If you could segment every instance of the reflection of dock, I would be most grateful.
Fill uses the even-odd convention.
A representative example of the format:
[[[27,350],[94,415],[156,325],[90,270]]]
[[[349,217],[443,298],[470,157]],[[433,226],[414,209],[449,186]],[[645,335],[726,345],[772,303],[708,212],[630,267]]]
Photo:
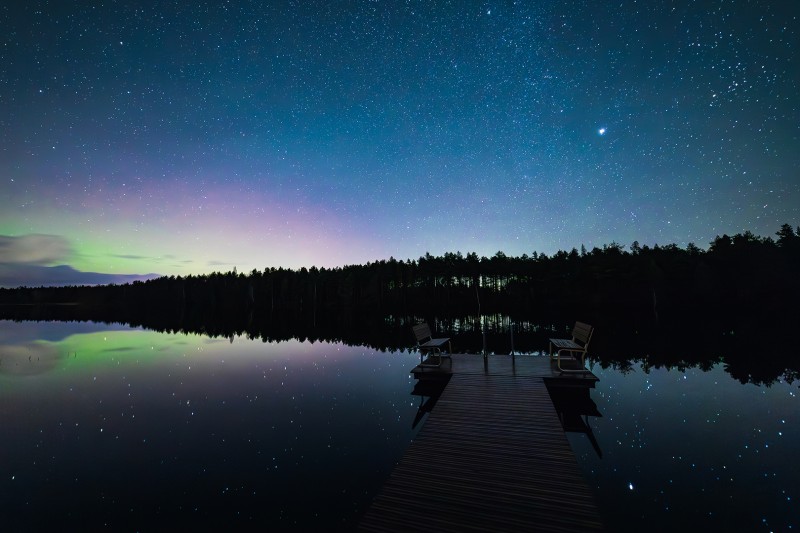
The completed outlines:
[[[439,368],[416,368],[412,371],[421,383],[429,379],[450,378],[431,410],[428,419],[394,470],[362,521],[361,529],[379,531],[423,530],[562,531],[602,530],[602,526],[592,493],[582,475],[564,432],[564,428],[547,388],[577,387],[586,390],[598,381],[592,373],[561,375],[553,371],[549,357],[456,355]]]
[[[550,384],[548,388],[555,409],[562,424],[564,431],[585,434],[598,456],[602,458],[602,451],[595,437],[589,421],[589,417],[602,417],[595,403],[590,397],[589,388],[560,387]]]
[[[420,403],[417,414],[412,424],[412,429],[416,427],[426,414],[431,412],[435,406],[444,389],[449,381],[450,375],[446,375],[445,379],[427,380],[419,380],[410,394],[420,397]]]

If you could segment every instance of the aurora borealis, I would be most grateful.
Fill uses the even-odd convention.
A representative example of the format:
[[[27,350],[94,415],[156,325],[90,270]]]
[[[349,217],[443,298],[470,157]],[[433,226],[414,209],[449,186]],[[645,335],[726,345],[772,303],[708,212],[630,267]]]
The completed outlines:
[[[181,274],[273,267],[330,266],[458,251],[490,256],[500,250],[510,255],[633,242],[707,245],[715,235],[749,230],[765,236],[800,220],[799,3],[762,1],[626,2],[200,2],[17,2],[0,8],[0,285],[97,282],[130,278],[88,275]]]

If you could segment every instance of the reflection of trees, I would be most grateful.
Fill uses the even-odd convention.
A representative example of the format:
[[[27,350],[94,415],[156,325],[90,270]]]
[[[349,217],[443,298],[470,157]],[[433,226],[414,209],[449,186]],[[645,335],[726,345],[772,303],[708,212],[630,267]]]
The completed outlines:
[[[408,326],[417,317],[431,322],[439,330],[456,334],[460,351],[480,351],[484,333],[490,350],[502,354],[512,351],[508,329],[514,323],[516,351],[544,350],[547,337],[557,327],[560,335],[577,318],[597,326],[593,352],[612,364],[646,357],[649,365],[696,366],[719,360],[723,353],[730,372],[739,379],[766,384],[797,365],[796,353],[785,353],[786,348],[764,346],[764,338],[779,338],[788,328],[800,291],[800,231],[786,224],[776,233],[777,239],[757,237],[751,233],[717,237],[706,252],[693,244],[682,249],[674,244],[650,247],[634,242],[629,250],[614,241],[604,247],[511,257],[499,252],[490,258],[451,252],[439,257],[427,254],[415,261],[386,260],[337,268],[267,269],[246,274],[233,272],[181,277],[172,276],[118,286],[0,289],[0,316],[37,319],[62,318],[122,322],[163,331],[195,332],[213,336],[241,335],[273,341],[295,338],[346,342],[394,350],[409,346]],[[741,361],[761,361],[756,370]],[[478,301],[483,320],[477,320]]]

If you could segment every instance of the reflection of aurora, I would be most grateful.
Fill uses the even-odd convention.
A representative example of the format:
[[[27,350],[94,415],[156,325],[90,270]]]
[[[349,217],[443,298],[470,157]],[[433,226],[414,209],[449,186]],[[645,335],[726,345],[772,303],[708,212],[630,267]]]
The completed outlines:
[[[55,371],[73,373],[89,370],[96,371],[123,366],[152,367],[173,365],[189,357],[192,365],[207,364],[213,365],[231,351],[218,348],[236,342],[235,357],[225,360],[226,366],[236,366],[237,362],[253,356],[263,361],[287,358],[309,365],[317,352],[312,343],[293,341],[283,343],[254,341],[234,335],[227,337],[211,337],[195,333],[167,333],[138,328],[89,322],[17,322],[0,320],[0,376],[29,376],[49,374]],[[355,353],[361,349],[347,347],[340,355]],[[76,330],[76,334],[65,334],[71,326]]]
[[[205,345],[224,341],[196,335],[176,334],[172,335],[151,331],[128,328],[124,326],[93,323],[78,324],[63,322],[16,323],[9,321],[0,321],[0,375],[13,376],[30,376],[44,374],[59,369],[63,370],[83,368],[88,366],[119,365],[122,359],[129,359],[135,363],[169,353],[181,355],[190,350],[199,351]],[[64,334],[71,327],[78,331],[74,334]]]
[[[0,426],[4,430],[0,458],[0,498],[3,502],[4,531],[125,529],[130,523],[199,530],[251,530],[256,522],[284,530],[354,529],[359,513],[370,503],[411,440],[419,403],[410,394],[416,385],[407,372],[419,361],[417,353],[385,351],[325,342],[265,342],[236,335],[232,338],[138,330],[80,330],[74,335],[52,335],[75,323],[37,323],[43,330],[39,341],[28,335],[32,323],[0,322]],[[603,417],[592,420],[592,430],[604,453],[600,460],[585,435],[568,435],[613,531],[646,530],[645,517],[656,517],[672,530],[689,521],[710,524],[709,530],[756,529],[757,525],[728,512],[730,500],[738,502],[743,514],[766,519],[775,530],[787,530],[797,513],[788,497],[798,493],[798,466],[786,460],[800,444],[791,424],[798,409],[796,387],[783,382],[767,387],[744,386],[729,378],[722,364],[680,369],[633,363],[628,366],[594,365],[600,381],[593,396]],[[73,513],[91,501],[91,513]],[[723,469],[731,480],[723,483],[717,476]],[[637,516],[629,513],[633,502],[642,510]]]
[[[78,359],[78,355],[84,356],[98,353],[104,348],[118,345],[118,334],[128,332],[128,340],[123,343],[130,347],[130,339],[136,338],[130,334],[131,328],[118,324],[108,324],[89,322],[37,322],[31,321],[19,322],[0,320],[0,375],[11,376],[31,376],[49,373],[56,369],[81,363]]]
[[[0,323],[0,427],[4,428],[0,457],[0,499],[3,503],[3,531],[124,529],[129,525],[198,530],[250,530],[254,523],[270,524],[280,517],[275,529],[321,530],[342,522],[342,529],[354,529],[359,512],[366,507],[413,436],[411,424],[417,409],[409,399],[411,369],[418,359],[414,353],[386,353],[338,344],[301,342],[266,343],[241,337],[211,338],[201,335],[140,330],[82,332],[52,341],[26,339],[16,326],[30,331],[31,324]],[[74,513],[91,501],[91,512]],[[39,323],[45,329],[63,324]]]
[[[118,331],[130,331],[132,327],[116,323],[110,324],[98,322],[68,320],[61,321],[47,321],[25,320],[20,321],[0,320],[0,346],[7,345],[24,344],[39,341],[59,342],[71,336],[78,334],[87,334],[99,332]]]

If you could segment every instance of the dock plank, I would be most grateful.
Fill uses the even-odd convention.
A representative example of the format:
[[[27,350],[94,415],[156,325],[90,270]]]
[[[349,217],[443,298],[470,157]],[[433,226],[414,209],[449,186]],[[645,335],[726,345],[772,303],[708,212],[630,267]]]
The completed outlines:
[[[598,378],[588,370],[585,374],[565,373],[560,373],[555,365],[548,356],[528,356],[492,355],[485,357],[473,354],[453,354],[450,359],[445,359],[441,367],[435,368],[417,366],[410,371],[416,377],[423,378],[455,373],[462,374],[493,375],[527,377],[539,377],[547,379],[557,380],[562,384],[574,383],[584,387],[588,382],[597,382]]]
[[[417,436],[396,466],[360,524],[363,531],[599,531],[603,529],[592,493],[583,477],[547,391],[544,378],[553,376],[542,362],[514,361],[490,360],[488,373],[481,356],[454,356],[451,378]]]

